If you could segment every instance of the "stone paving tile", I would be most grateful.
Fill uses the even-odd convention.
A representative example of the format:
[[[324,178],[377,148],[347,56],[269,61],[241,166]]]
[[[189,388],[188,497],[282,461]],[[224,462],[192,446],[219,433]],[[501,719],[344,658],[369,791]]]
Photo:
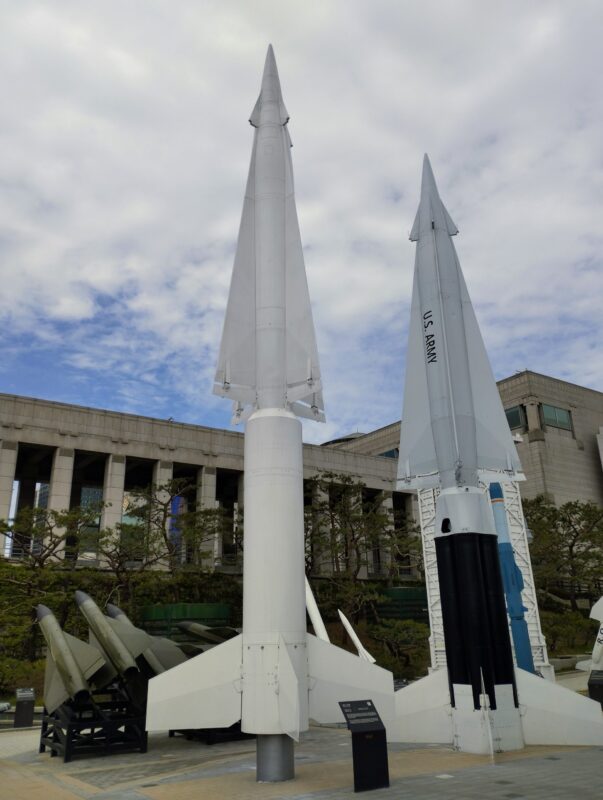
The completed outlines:
[[[255,744],[250,740],[207,746],[180,738],[170,739],[166,736],[152,736],[148,754],[125,754],[104,758],[79,759],[69,764],[37,752],[38,733],[27,731],[0,734],[0,800],[199,800],[270,800],[277,797],[286,800],[340,800],[354,796],[349,732],[344,729],[312,728],[296,749],[296,780],[279,784],[257,784],[255,780]],[[391,788],[370,792],[371,800],[483,800],[598,800],[603,796],[603,748],[532,747],[520,752],[498,755],[494,765],[488,757],[456,753],[447,747],[392,744],[390,748]]]

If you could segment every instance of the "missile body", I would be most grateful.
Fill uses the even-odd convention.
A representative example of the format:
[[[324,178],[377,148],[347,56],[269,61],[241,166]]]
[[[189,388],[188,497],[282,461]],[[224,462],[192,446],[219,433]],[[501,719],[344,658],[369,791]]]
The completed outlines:
[[[487,492],[479,483],[490,477],[499,481],[521,479],[520,467],[451,237],[458,232],[439,195],[427,155],[424,161],[420,204],[410,238],[417,243],[408,349],[398,482],[399,488],[440,487],[436,505],[436,550],[451,701],[455,714],[457,740],[461,749],[472,747],[471,713],[483,707],[482,695],[487,695],[490,711],[504,707],[514,722],[505,728],[505,750],[522,746],[513,662],[498,555],[495,526]]]
[[[87,620],[92,637],[98,642],[99,647],[118,673],[127,679],[133,677],[139,673],[139,669],[131,653],[121,639],[115,632],[109,621],[91,597],[84,592],[78,590],[75,594],[76,602],[81,612]]]
[[[510,538],[509,533],[502,488],[499,483],[490,483],[489,491],[498,541],[498,549],[501,572],[517,665],[528,672],[535,673],[533,657],[527,624],[524,613],[527,609],[523,605],[521,593],[524,587],[523,575],[516,563]]]
[[[90,697],[90,686],[88,680],[98,675],[105,665],[105,660],[97,649],[79,640],[63,631],[51,610],[44,605],[38,605],[36,611],[40,628],[48,647],[44,693],[46,709],[51,713],[66,700],[70,699],[77,703],[85,702]]]
[[[340,721],[338,701],[371,697],[386,720],[392,712],[393,680],[391,674],[307,633],[304,558],[304,507],[301,416],[324,421],[320,371],[295,202],[287,111],[283,102],[273,50],[268,48],[260,95],[249,121],[255,129],[253,148],[214,388],[214,393],[234,400],[234,421],[246,420],[244,454],[245,555],[243,573],[243,633],[150,682],[147,730],[196,727],[226,727],[241,719],[242,731],[257,734],[257,780],[281,781],[294,776],[293,742],[308,726],[310,716],[318,722]]]
[[[163,637],[152,636],[134,625],[122,609],[112,604],[107,604],[106,608],[108,617],[124,625],[126,631],[117,631],[127,646],[134,643],[133,640],[142,642],[143,647],[145,642],[149,645],[143,649],[140,653],[155,676],[185,661],[187,657],[176,644],[170,640]]]

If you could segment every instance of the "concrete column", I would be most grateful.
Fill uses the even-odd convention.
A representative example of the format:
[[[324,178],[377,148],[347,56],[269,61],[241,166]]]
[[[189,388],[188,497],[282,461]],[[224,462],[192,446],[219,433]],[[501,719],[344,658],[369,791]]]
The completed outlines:
[[[36,494],[36,481],[30,478],[21,478],[19,482],[19,488],[17,510],[21,510],[23,508],[32,508],[35,506]]]
[[[154,486],[159,486],[167,483],[173,479],[173,462],[165,461],[156,461],[153,466],[153,474],[152,478]]]
[[[13,441],[7,441],[3,440],[0,444],[0,519],[8,520],[10,514],[10,510],[18,451],[18,443]],[[0,535],[0,557],[4,556],[7,544],[5,535]]]
[[[103,508],[100,523],[101,529],[115,529],[116,525],[121,523],[123,511],[124,488],[125,478],[126,459],[125,455],[108,454],[106,458],[103,487],[103,502],[112,504]]]
[[[64,511],[69,510],[70,504],[72,485],[74,462],[74,450],[60,447],[55,450],[53,458],[52,470],[49,490],[48,509],[56,511]]]
[[[537,402],[527,402],[525,407],[526,409],[527,425],[528,431],[537,430],[541,429],[541,423],[538,404]]]
[[[218,507],[218,502],[216,498],[217,474],[217,469],[206,465],[198,469],[197,478],[197,490],[196,497],[197,509],[214,509]],[[216,532],[212,546],[212,550],[211,563],[207,565],[211,568],[221,565],[222,561],[222,537],[221,532]]]
[[[51,511],[67,511],[70,507],[74,462],[74,450],[60,447],[54,451],[47,509]],[[55,552],[58,558],[64,557],[65,543],[64,538],[60,545]],[[65,531],[57,528],[55,534],[60,536]]]

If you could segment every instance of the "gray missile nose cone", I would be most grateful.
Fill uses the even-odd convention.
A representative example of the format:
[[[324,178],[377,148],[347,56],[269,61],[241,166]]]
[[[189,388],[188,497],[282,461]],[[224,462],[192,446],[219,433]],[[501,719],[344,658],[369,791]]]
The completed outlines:
[[[53,612],[46,606],[42,604],[38,604],[36,608],[36,612],[38,621],[40,621],[44,618],[48,616],[53,616]]]
[[[81,590],[77,590],[75,593],[75,599],[78,607],[83,605],[83,604],[91,599],[89,595]]]
[[[113,604],[107,602],[106,609],[108,616],[112,618],[116,618],[120,616],[123,616],[124,612],[120,608]]]

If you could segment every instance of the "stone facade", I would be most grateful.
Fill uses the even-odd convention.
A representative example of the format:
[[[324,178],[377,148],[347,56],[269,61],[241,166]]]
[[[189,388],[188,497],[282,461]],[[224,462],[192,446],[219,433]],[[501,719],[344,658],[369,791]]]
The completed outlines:
[[[47,507],[59,510],[81,504],[83,489],[102,491],[103,501],[112,503],[103,513],[101,525],[111,527],[120,521],[124,495],[130,488],[164,482],[172,477],[186,477],[197,485],[197,506],[206,508],[219,505],[230,511],[242,500],[243,472],[243,433],[4,394],[0,395],[0,518],[7,519],[15,505],[14,482],[18,481],[17,508],[34,505],[36,493],[44,485]],[[304,478],[309,479],[323,472],[342,473],[362,479],[367,488],[391,494],[394,483],[396,465],[394,460],[345,451],[334,447],[304,445]],[[218,562],[222,552],[221,543],[216,543],[214,551]],[[406,495],[400,495],[397,504],[406,502]],[[4,544],[0,542],[0,554],[5,552]]]
[[[120,521],[124,495],[129,488],[163,482],[171,477],[187,477],[196,487],[196,502],[199,507],[221,506],[229,510],[242,502],[243,472],[243,433],[4,394],[0,394],[0,518],[8,518],[15,503],[14,482],[18,481],[18,507],[33,506],[37,492],[43,491],[47,507],[57,509],[81,505],[84,491],[96,491],[110,506],[104,510],[101,525],[111,527]],[[532,497],[544,492],[557,504],[576,499],[603,504],[603,393],[525,370],[497,383],[503,404],[508,414],[527,479],[521,486],[522,497]],[[400,520],[405,514],[417,518],[415,497],[394,491],[400,430],[399,421],[367,434],[358,434],[321,445],[304,445],[304,478],[309,479],[325,471],[356,476],[371,490],[384,492],[384,502]],[[216,564],[222,559],[222,542],[215,542],[214,553]],[[0,541],[0,554],[6,552]]]
[[[603,506],[603,393],[530,371],[524,371],[497,382],[504,410],[518,409],[519,426],[511,425],[518,452],[526,477],[520,486],[522,496],[528,499],[545,492],[557,505],[573,500],[591,501]],[[368,455],[391,453],[399,447],[400,423],[398,422],[361,436],[339,440],[334,446],[347,452]],[[567,426],[561,427],[546,421],[545,408],[557,409],[570,415],[558,421]]]

